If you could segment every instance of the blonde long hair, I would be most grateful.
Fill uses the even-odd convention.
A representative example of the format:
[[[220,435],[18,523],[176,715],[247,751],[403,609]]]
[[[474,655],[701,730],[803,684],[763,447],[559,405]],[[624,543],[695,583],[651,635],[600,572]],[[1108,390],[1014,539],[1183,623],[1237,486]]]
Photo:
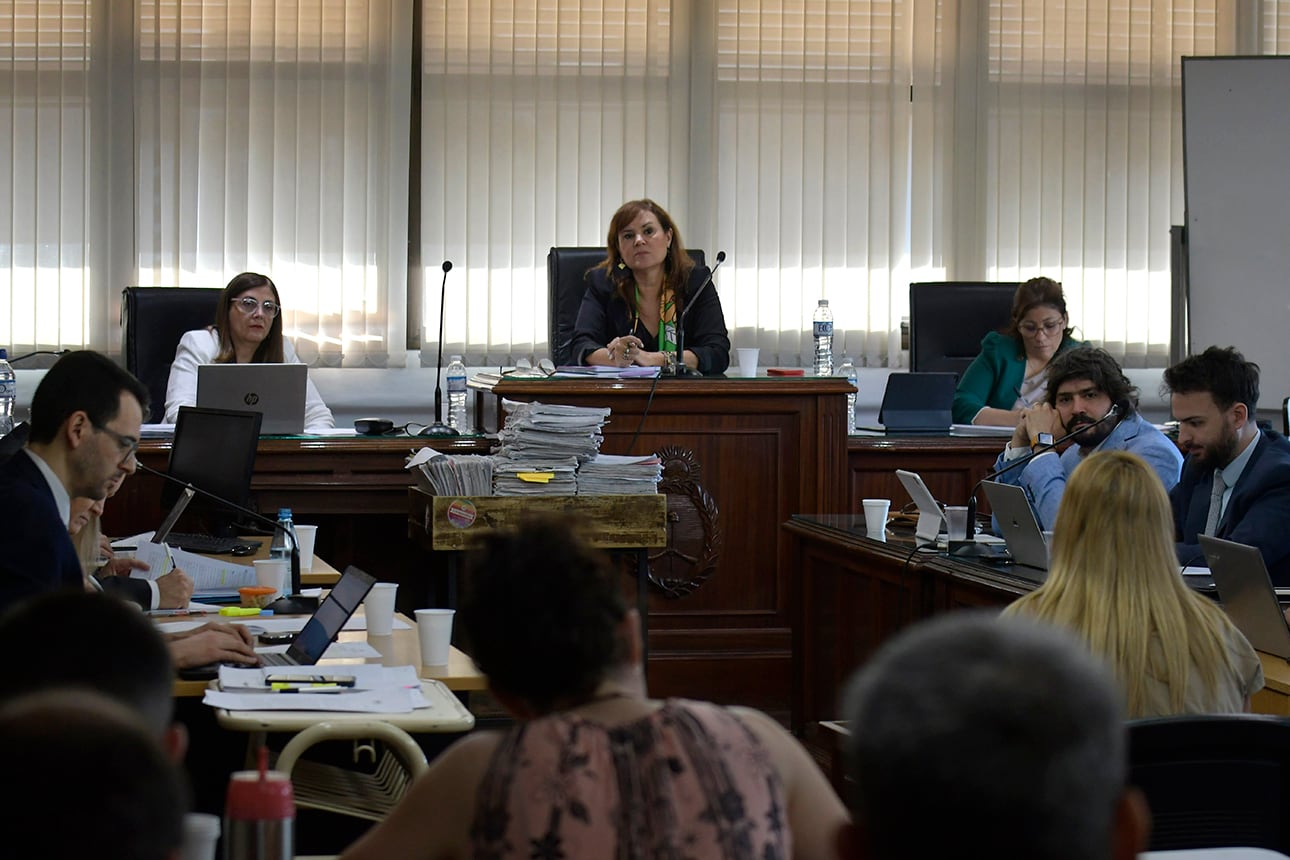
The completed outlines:
[[[1087,642],[1092,652],[1107,660],[1124,690],[1129,718],[1147,716],[1151,678],[1167,687],[1171,712],[1183,713],[1189,679],[1195,678],[1209,693],[1218,690],[1221,676],[1233,672],[1225,642],[1232,634],[1232,623],[1216,605],[1186,587],[1180,574],[1174,547],[1174,526],[1168,498],[1160,479],[1140,457],[1122,450],[1094,453],[1072,473],[1064,492],[1054,528],[1049,577],[1043,585],[1006,608],[1005,613],[1026,614],[1073,630]]]

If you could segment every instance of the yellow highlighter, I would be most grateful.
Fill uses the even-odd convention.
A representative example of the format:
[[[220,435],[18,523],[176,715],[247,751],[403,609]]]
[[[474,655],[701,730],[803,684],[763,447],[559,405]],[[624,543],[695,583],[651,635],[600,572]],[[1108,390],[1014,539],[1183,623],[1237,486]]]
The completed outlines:
[[[221,608],[218,613],[222,616],[231,617],[246,617],[260,615],[261,609],[257,607],[250,607],[230,606]]]

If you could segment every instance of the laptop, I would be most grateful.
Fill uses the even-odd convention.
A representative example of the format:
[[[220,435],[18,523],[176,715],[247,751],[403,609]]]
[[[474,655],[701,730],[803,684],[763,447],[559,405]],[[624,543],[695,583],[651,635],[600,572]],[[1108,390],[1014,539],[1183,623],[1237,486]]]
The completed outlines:
[[[258,364],[206,364],[198,366],[197,405],[202,408],[257,411],[263,415],[261,433],[268,435],[299,435],[303,432],[308,368],[302,364],[278,363]]]
[[[1256,547],[1202,535],[1199,541],[1210,568],[1223,607],[1232,621],[1254,648],[1290,660],[1290,632],[1260,552]]]
[[[375,578],[352,565],[347,567],[342,576],[293,640],[285,653],[260,653],[261,660],[264,666],[311,666],[316,664],[326,650],[361,604],[375,582]]]
[[[957,383],[955,373],[898,373],[889,374],[878,419],[887,433],[936,434],[949,434],[952,417],[952,405]]]
[[[982,486],[1014,563],[1014,572],[1022,577],[1041,583],[1046,577],[1049,560],[1047,542],[1038,524],[1025,489],[1015,485],[985,480]]]
[[[945,530],[945,520],[943,511],[923,481],[918,473],[897,469],[896,475],[915,504],[919,512],[915,535],[920,541],[935,542],[938,535]]]

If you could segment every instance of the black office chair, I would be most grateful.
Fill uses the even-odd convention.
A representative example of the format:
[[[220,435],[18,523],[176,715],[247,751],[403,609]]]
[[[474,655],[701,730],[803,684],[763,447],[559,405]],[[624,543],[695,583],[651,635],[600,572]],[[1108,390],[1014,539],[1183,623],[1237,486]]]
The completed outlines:
[[[1128,723],[1130,782],[1145,792],[1153,817],[1149,851],[1242,846],[1263,848],[1287,853],[1290,849],[1290,722],[1277,718],[1243,714],[1215,716],[1190,716],[1139,720]]]
[[[549,341],[551,358],[556,366],[572,364],[575,360],[570,349],[579,308],[587,286],[586,273],[606,258],[605,247],[584,247],[551,247],[548,256]],[[702,250],[689,249],[690,256],[697,265],[705,265],[705,256]]]
[[[150,414],[144,419],[152,424],[161,422],[165,409],[165,398],[170,369],[180,339],[185,332],[213,324],[221,290],[207,288],[147,287],[125,287],[122,304],[123,345],[127,367],[148,389],[151,400]]]

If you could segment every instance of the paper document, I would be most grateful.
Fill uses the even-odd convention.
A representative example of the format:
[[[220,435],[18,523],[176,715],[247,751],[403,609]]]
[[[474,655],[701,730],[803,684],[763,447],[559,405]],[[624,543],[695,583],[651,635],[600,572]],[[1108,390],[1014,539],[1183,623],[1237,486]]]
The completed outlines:
[[[961,424],[951,424],[950,436],[979,437],[1011,437],[1016,429],[1011,426],[1000,426]]]
[[[394,688],[421,688],[416,667],[410,666],[386,666],[379,664],[354,664],[328,667],[311,666],[287,667],[280,666],[247,668],[221,666],[219,670],[219,681],[221,689],[227,691],[244,691],[251,690],[262,692],[267,690],[266,677],[303,677],[322,674],[345,675],[354,677],[353,690],[368,690]]]
[[[205,704],[232,710],[314,710],[379,713],[405,713],[432,706],[422,691],[422,685],[414,666],[385,666],[374,664],[354,664],[350,665],[302,667],[268,667],[245,669],[224,666],[220,668],[219,690],[207,690],[204,699]],[[268,678],[282,679],[297,678],[303,686],[313,678],[340,675],[354,677],[353,687],[329,688],[327,692],[306,692],[307,686],[299,687],[300,692],[285,693],[269,685]]]
[[[164,544],[155,544],[145,541],[137,545],[135,557],[149,564],[151,570],[131,572],[134,577],[154,580],[179,567],[193,580],[195,592],[204,594],[236,592],[238,588],[257,584],[254,567],[223,561],[213,557],[170,548]]]
[[[203,702],[209,706],[240,711],[316,711],[370,713],[409,713],[416,709],[432,707],[419,688],[415,690],[396,689],[354,691],[327,694],[319,693],[305,693],[286,695],[270,693],[240,693],[211,690],[205,692]]]

